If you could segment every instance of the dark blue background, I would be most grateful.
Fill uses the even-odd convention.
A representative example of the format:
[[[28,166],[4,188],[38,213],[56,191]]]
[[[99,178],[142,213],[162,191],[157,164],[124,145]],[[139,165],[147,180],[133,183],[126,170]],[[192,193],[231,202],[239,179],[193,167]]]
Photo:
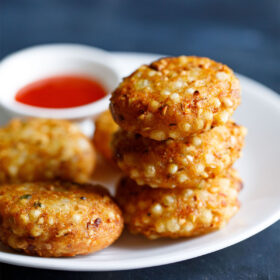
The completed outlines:
[[[191,54],[207,56],[230,65],[234,70],[257,80],[280,92],[280,1],[276,0],[259,1],[255,0],[189,0],[137,0],[101,0],[97,1],[83,0],[0,0],[0,58],[19,49],[36,44],[59,42],[70,42],[87,44],[115,51],[137,51],[177,55],[182,54]],[[154,268],[122,272],[92,273],[58,272],[32,269],[0,264],[0,276],[4,279],[88,279],[210,279],[280,279],[280,222],[268,229],[244,242],[218,252],[199,258],[175,264]]]

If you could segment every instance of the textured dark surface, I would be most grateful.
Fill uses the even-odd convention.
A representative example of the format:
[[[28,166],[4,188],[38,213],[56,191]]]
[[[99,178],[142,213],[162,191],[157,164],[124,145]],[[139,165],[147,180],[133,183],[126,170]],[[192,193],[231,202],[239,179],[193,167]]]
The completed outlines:
[[[189,0],[155,0],[101,0],[97,1],[85,0],[75,1],[71,0],[0,0],[0,58],[19,49],[36,44],[59,42],[70,42],[87,44],[104,48],[108,50],[161,53],[177,55],[182,54],[193,54],[207,56],[230,65],[234,70],[257,80],[280,92],[280,2],[276,0],[259,1],[255,0]],[[122,272],[91,273],[59,272],[16,267],[4,264],[0,264],[0,279],[137,279],[218,279],[280,279],[280,222],[266,230],[245,241],[226,249],[206,256],[175,264],[154,268]]]

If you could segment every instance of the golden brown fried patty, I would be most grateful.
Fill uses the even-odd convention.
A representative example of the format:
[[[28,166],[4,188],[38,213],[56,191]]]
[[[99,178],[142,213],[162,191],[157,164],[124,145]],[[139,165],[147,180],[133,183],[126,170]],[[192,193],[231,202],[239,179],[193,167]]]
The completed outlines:
[[[95,166],[96,158],[95,152],[93,147],[89,140],[83,135],[75,125],[67,121],[57,120],[35,119],[23,120],[15,119],[4,127],[0,129],[0,183],[11,182],[20,182],[58,179],[80,182],[86,182],[92,173]]]
[[[115,152],[115,157],[118,165],[124,173],[133,179],[140,185],[146,184],[152,187],[169,188],[180,187],[184,188],[189,187],[197,187],[202,188],[207,186],[206,180],[222,173],[236,161],[240,156],[243,145],[246,132],[245,128],[230,121],[224,125],[216,127],[199,135],[187,138],[183,141],[172,140],[160,141],[145,138],[138,134],[129,133],[122,130],[118,131],[114,136],[112,144]]]
[[[177,139],[182,139],[186,137],[209,129],[214,126],[225,124],[240,103],[240,89],[239,82],[230,68],[224,65],[207,58],[180,56],[182,57],[164,58],[154,62],[150,65],[146,65],[142,66],[124,80],[112,94],[110,108],[116,122],[125,130],[136,133],[155,140],[164,140],[168,138]]]
[[[129,230],[135,234],[142,234],[151,239],[162,237],[178,238],[179,237],[190,237],[211,232],[224,226],[229,220],[239,209],[238,193],[242,185],[241,181],[236,172],[230,169],[226,175],[217,177],[208,181],[206,189],[153,189],[148,186],[140,187],[133,181],[127,177],[123,178],[119,183],[117,194],[117,200],[123,211],[125,222]]]
[[[23,251],[28,254],[46,257],[51,257],[72,256],[91,253],[102,249],[113,243],[120,236],[123,226],[123,221],[120,210],[111,198],[106,190],[99,186],[87,185],[80,185],[66,182],[40,183],[29,183],[0,186],[0,213],[1,217],[0,234],[0,238],[2,242],[15,249]]]
[[[106,159],[110,161],[112,161],[112,151],[111,142],[113,134],[118,130],[119,126],[115,123],[109,110],[103,112],[98,118],[95,123],[95,131],[94,135],[93,142],[98,152],[100,152],[102,156]]]

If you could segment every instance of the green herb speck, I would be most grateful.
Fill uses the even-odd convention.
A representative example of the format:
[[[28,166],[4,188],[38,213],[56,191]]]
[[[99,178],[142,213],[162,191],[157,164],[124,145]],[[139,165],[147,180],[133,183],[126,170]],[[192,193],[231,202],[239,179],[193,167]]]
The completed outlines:
[[[23,195],[19,198],[22,199],[28,199],[32,197],[32,195],[28,194],[24,194],[26,195]]]

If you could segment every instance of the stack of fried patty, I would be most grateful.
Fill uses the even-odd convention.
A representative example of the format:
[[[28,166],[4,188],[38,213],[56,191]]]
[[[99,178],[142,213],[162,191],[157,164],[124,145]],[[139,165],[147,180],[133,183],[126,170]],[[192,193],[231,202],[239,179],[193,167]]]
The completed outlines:
[[[112,142],[115,160],[120,168],[127,176],[120,180],[117,192],[117,199],[124,213],[125,221],[130,231],[134,233],[141,233],[151,239],[162,237],[188,237],[206,233],[220,228],[226,224],[239,208],[238,194],[241,188],[242,184],[238,174],[232,167],[233,163],[240,157],[246,131],[244,127],[237,125],[230,117],[241,101],[239,81],[228,67],[207,58],[181,56],[172,58],[164,58],[139,68],[122,82],[112,95],[110,109],[114,119],[121,128],[118,132],[114,134]]]

